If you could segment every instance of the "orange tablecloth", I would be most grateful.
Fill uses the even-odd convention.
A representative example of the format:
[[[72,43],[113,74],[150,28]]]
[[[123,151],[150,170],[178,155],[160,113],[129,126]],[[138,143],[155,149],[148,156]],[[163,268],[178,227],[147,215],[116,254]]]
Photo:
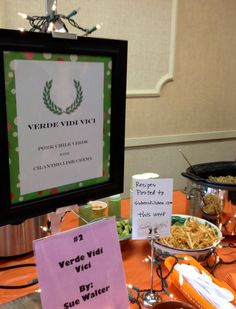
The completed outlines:
[[[138,287],[140,289],[150,289],[150,263],[145,262],[144,260],[150,253],[150,247],[148,241],[144,240],[130,240],[121,242],[121,249],[123,260],[126,282]],[[9,285],[24,284],[36,277],[36,271],[35,267],[28,267],[26,268],[21,268],[0,272],[0,285]],[[10,290],[0,289],[0,304],[6,303],[16,298],[27,294],[34,291],[39,287],[35,285],[24,289]],[[173,213],[186,214],[188,209],[188,203],[184,193],[178,191],[173,193]],[[10,260],[0,260],[0,268],[8,265],[26,263],[33,263],[35,260],[33,254],[28,254],[26,256],[9,261]],[[220,280],[224,280],[228,273],[235,273],[236,269],[235,264],[224,265],[226,264],[218,266],[216,270],[216,277]],[[65,216],[64,222],[62,224],[62,230],[66,230],[77,226],[77,219],[73,214],[69,213]],[[217,249],[220,255],[224,260],[231,260],[236,259],[236,249],[232,248]],[[130,211],[129,199],[122,200],[122,208],[121,213],[122,217],[129,217]],[[174,297],[186,301],[182,295],[170,283],[169,288],[170,292],[173,293]],[[154,272],[154,289],[160,289],[160,280]],[[226,239],[225,241],[236,243],[235,237],[230,239]],[[131,304],[129,308],[137,308],[137,304]],[[165,299],[169,297],[165,295],[161,296]]]

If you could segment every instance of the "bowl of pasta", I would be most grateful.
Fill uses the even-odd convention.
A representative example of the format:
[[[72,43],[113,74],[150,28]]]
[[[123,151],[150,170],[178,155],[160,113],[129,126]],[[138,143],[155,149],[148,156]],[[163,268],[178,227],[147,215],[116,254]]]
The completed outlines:
[[[201,218],[188,215],[177,215],[172,215],[171,222],[171,232],[169,237],[162,237],[158,239],[154,243],[154,249],[156,255],[162,258],[172,255],[180,254],[185,255],[189,255],[195,258],[196,260],[201,261],[205,260],[214,250],[220,243],[223,238],[221,232],[217,226],[210,222],[206,220]]]

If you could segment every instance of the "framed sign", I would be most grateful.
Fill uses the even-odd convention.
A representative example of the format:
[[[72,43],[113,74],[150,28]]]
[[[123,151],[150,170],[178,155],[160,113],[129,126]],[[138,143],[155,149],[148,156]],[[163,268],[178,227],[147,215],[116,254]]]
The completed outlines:
[[[49,34],[25,32],[10,30],[0,30],[0,82],[1,86],[0,101],[1,110],[0,129],[1,148],[0,153],[0,175],[1,181],[0,192],[0,225],[15,222],[53,211],[57,208],[76,203],[83,203],[93,199],[105,197],[123,191],[123,188],[126,75],[127,71],[127,41],[80,37],[75,40],[68,39],[54,38]]]

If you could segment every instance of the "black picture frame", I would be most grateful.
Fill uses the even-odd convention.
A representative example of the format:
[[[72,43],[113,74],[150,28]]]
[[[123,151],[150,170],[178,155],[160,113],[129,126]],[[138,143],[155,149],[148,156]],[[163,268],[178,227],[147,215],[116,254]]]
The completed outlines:
[[[0,225],[13,224],[20,223],[26,219],[46,214],[56,210],[57,208],[75,204],[83,204],[91,200],[103,198],[115,194],[123,192],[124,174],[124,151],[125,129],[126,76],[127,72],[127,56],[128,42],[124,40],[119,40],[85,37],[79,37],[76,39],[71,39],[54,37],[50,34],[31,32],[22,32],[15,30],[0,29],[0,86],[3,91],[0,92],[0,141],[1,141],[0,154]],[[11,189],[11,184],[12,178],[16,177],[11,175],[9,159],[10,155],[9,150],[9,130],[7,117],[10,112],[7,107],[8,101],[6,86],[5,57],[8,52],[25,53],[33,53],[59,55],[82,55],[86,57],[106,57],[112,59],[110,102],[110,110],[109,129],[110,127],[108,174],[104,181],[94,182],[86,186],[59,191],[44,195],[25,199],[24,198],[13,201]]]

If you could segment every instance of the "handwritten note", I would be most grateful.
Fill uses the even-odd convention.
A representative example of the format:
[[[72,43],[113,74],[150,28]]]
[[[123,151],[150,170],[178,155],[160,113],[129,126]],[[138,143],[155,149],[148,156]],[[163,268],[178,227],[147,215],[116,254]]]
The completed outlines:
[[[172,209],[173,181],[173,179],[145,179],[141,180],[136,180],[133,185],[132,210],[132,239],[147,239],[150,229],[156,229],[157,233],[161,236],[169,236],[170,232]]]
[[[92,308],[111,308],[124,309],[129,308],[127,291],[125,281],[119,241],[116,229],[115,218],[110,218],[105,220],[92,223],[72,230],[34,241],[34,248],[36,259],[39,283],[41,290],[41,300],[43,309],[58,309],[79,308],[83,309]]]

